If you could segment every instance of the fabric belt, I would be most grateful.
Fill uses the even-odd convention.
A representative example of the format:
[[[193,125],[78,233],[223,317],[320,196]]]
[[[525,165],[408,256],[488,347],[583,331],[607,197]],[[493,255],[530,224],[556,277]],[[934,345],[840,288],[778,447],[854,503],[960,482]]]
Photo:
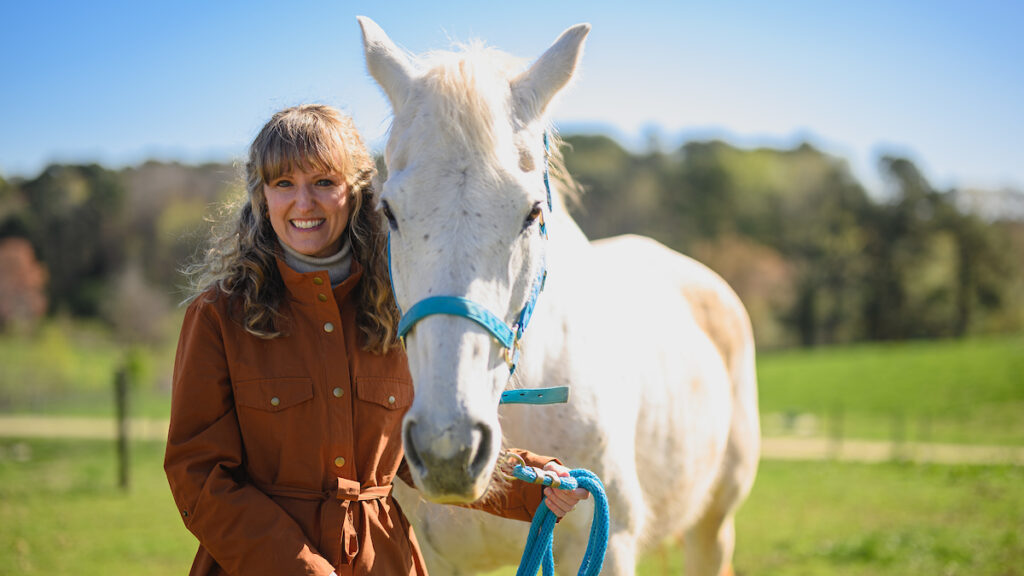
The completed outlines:
[[[385,498],[391,494],[394,485],[361,487],[358,482],[342,478],[337,478],[337,488],[332,490],[320,491],[294,487],[272,485],[254,481],[253,484],[263,492],[272,496],[304,500],[327,500],[335,493],[338,500],[353,501],[361,501]]]
[[[393,485],[361,487],[357,481],[338,477],[336,489],[321,491],[293,487],[269,485],[257,482],[252,483],[265,493],[271,496],[302,500],[328,502],[334,495],[340,506],[328,506],[323,510],[321,531],[325,536],[333,533],[331,525],[342,527],[339,542],[324,543],[334,548],[332,556],[345,564],[350,564],[359,551],[359,543],[357,522],[367,523],[360,507],[351,507],[351,502],[365,502],[390,498]]]
[[[349,506],[353,502],[364,502],[383,499],[390,497],[393,486],[389,484],[385,486],[375,486],[363,488],[355,481],[339,478],[336,492],[337,498],[340,502],[342,518],[342,525],[340,546],[343,564],[350,564],[359,552],[359,528],[356,523],[367,524],[367,520],[361,506],[357,507]],[[365,532],[369,526],[363,526]]]

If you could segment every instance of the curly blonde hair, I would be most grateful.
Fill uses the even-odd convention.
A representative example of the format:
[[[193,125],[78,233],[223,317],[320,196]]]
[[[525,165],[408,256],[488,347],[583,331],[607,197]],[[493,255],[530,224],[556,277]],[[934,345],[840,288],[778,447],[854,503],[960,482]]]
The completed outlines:
[[[268,339],[282,335],[282,304],[287,293],[275,261],[283,252],[269,219],[263,186],[296,168],[307,166],[316,170],[343,174],[354,201],[345,233],[351,245],[353,258],[363,267],[363,276],[354,292],[357,308],[357,325],[365,336],[363,348],[378,353],[386,353],[397,341],[398,312],[391,289],[386,252],[386,225],[376,208],[372,179],[375,172],[375,163],[350,118],[334,108],[322,105],[302,105],[278,111],[264,126],[251,145],[245,166],[246,196],[214,230],[208,247],[200,261],[185,269],[192,285],[192,298],[215,288],[232,300],[231,308],[247,331],[256,336]]]

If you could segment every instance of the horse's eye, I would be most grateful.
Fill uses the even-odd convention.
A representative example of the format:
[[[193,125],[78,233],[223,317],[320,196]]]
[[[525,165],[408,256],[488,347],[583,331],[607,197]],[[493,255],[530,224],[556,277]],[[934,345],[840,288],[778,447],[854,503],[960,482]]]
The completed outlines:
[[[532,209],[525,219],[524,221],[523,228],[525,230],[535,222],[542,217],[542,206],[540,202],[534,204]]]
[[[389,226],[393,231],[397,231],[397,227],[398,228],[396,219],[387,201],[382,201],[381,209],[389,224]]]

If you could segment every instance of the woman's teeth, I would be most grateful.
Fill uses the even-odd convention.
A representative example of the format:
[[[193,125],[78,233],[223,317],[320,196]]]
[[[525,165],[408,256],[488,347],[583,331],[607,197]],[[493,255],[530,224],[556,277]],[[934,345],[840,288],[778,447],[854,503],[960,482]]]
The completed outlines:
[[[325,219],[314,219],[312,220],[291,220],[291,223],[296,227],[300,229],[311,229],[316,227],[323,223]]]

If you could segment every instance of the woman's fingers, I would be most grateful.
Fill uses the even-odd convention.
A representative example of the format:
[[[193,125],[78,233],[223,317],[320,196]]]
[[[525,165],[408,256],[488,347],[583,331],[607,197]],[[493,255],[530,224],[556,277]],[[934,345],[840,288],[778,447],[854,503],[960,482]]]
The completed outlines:
[[[567,513],[572,510],[579,501],[589,497],[589,492],[582,488],[577,488],[571,491],[569,491],[547,487],[544,492],[546,497],[545,501],[549,509],[559,517],[563,517]]]
[[[582,488],[577,488],[571,491],[564,490],[547,487],[544,491],[546,498],[545,502],[549,509],[560,518],[573,509],[578,501],[589,497],[589,492]],[[561,477],[565,477],[570,476],[569,469],[555,462],[550,462],[544,466],[545,470],[553,471]]]

